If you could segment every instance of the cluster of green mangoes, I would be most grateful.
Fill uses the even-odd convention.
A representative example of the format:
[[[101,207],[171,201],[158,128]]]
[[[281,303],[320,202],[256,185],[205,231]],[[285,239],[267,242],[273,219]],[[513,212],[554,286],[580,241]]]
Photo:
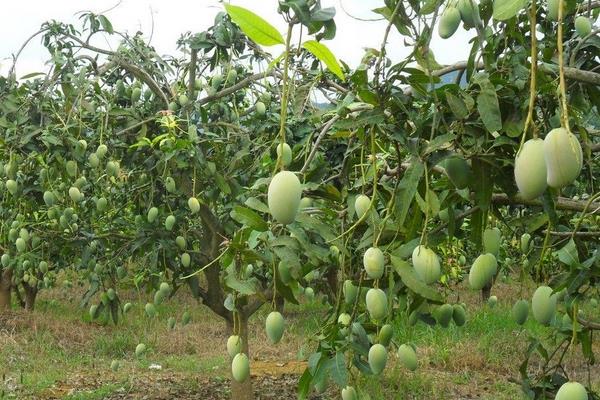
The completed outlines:
[[[449,3],[445,10],[441,15],[438,26],[438,33],[441,38],[446,39],[452,36],[457,30],[462,19],[465,29],[469,29],[476,26],[480,21],[479,7],[476,0],[457,0]]]
[[[516,155],[514,171],[515,179],[519,191],[524,199],[529,200],[539,197],[548,187],[560,189],[573,183],[580,173],[583,165],[583,155],[581,146],[574,134],[564,128],[557,128],[550,131],[543,140],[536,138],[526,141]]]

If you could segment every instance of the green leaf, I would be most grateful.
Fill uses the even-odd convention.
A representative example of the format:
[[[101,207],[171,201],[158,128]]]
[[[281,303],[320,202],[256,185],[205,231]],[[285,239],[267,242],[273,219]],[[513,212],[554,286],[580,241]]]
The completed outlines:
[[[398,186],[398,188],[395,214],[398,225],[402,226],[403,225],[418,188],[419,183],[424,173],[424,164],[416,158],[414,158],[410,161],[410,165],[404,173],[404,175]]]
[[[347,384],[348,379],[347,374],[347,369],[345,363],[345,358],[343,352],[337,352],[335,356],[329,360],[329,368],[330,374],[333,380],[337,383],[339,387],[344,388]]]
[[[502,130],[502,121],[499,103],[495,87],[489,80],[488,76],[480,73],[474,80],[480,86],[481,90],[477,98],[477,107],[482,121],[484,125],[489,132],[496,132]]]
[[[410,290],[427,299],[437,302],[441,302],[443,297],[434,289],[423,282],[417,277],[415,272],[411,265],[406,261],[398,257],[391,255],[390,258],[395,271],[399,274],[403,282]]]
[[[556,253],[560,261],[569,266],[573,267],[579,264],[578,252],[574,241],[571,238],[568,243],[559,250]]]
[[[495,0],[493,6],[493,18],[497,20],[504,21],[509,19],[513,17],[521,10],[527,5],[527,0]]]
[[[249,207],[257,211],[265,213],[269,213],[269,209],[267,205],[255,197],[249,197],[245,202],[244,204]]]
[[[248,208],[240,206],[235,206],[230,214],[233,219],[257,231],[262,232],[266,231],[268,229],[268,225],[266,221],[258,214],[254,211]]]
[[[313,40],[305,41],[302,46],[311,53],[318,59],[324,63],[328,69],[342,80],[344,80],[345,76],[338,61],[328,47],[321,43],[317,41]]]
[[[460,97],[456,96],[447,90],[446,95],[446,100],[452,112],[456,117],[458,119],[464,119],[468,115],[468,111],[465,103]]]
[[[225,8],[233,22],[235,22],[249,38],[258,44],[265,46],[270,46],[278,44],[285,44],[284,40],[279,31],[268,22],[261,17],[250,11],[242,7],[236,6],[229,4],[225,4]]]
[[[257,293],[257,281],[255,277],[250,280],[242,281],[237,278],[234,273],[230,273],[225,279],[225,285],[243,295],[252,295]]]

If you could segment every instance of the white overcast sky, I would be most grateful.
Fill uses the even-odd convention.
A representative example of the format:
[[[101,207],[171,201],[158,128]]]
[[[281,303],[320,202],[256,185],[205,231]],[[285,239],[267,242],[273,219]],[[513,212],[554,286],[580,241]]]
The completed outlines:
[[[154,20],[152,43],[160,54],[176,54],[176,42],[180,34],[187,31],[200,32],[211,26],[217,12],[223,10],[222,4],[216,0],[121,0],[120,5],[106,14],[116,30],[125,31],[131,34],[140,31],[149,37]],[[11,54],[15,53],[26,39],[39,28],[43,22],[53,19],[77,24],[77,11],[88,10],[99,13],[116,5],[119,0],[11,0],[3,1],[0,21],[0,74],[6,74],[11,64]],[[335,39],[325,42],[338,58],[355,67],[360,61],[365,47],[379,48],[387,21],[367,22],[359,21],[348,16],[341,8],[340,1],[349,14],[362,18],[378,18],[371,10],[383,6],[383,0],[321,0],[323,7],[335,6],[336,12],[337,33]],[[437,61],[443,65],[466,59],[470,48],[468,42],[475,33],[460,29],[451,39],[442,40],[435,33],[432,45]],[[17,64],[17,76],[44,70],[44,61],[49,57],[38,38],[33,41],[21,55]],[[277,0],[232,0],[230,3],[248,8],[260,15],[284,32],[285,24],[276,12]],[[389,56],[394,60],[401,60],[408,52],[400,35],[392,28],[387,47]],[[282,49],[275,47],[266,50],[278,55]],[[95,43],[108,47],[115,42]]]

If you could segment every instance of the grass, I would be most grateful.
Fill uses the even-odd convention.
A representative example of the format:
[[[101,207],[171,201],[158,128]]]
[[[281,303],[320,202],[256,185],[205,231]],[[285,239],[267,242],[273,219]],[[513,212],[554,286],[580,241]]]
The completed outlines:
[[[148,390],[167,390],[164,398],[173,398],[172,391],[178,392],[178,398],[205,388],[209,380],[215,385],[228,386],[229,361],[224,348],[226,337],[223,322],[183,293],[158,307],[159,316],[150,321],[144,314],[143,307],[146,300],[126,299],[137,302],[127,317],[116,326],[90,322],[87,313],[79,308],[76,294],[71,300],[57,290],[43,292],[34,313],[29,314],[19,311],[8,315],[7,329],[0,331],[0,362],[0,376],[5,376],[4,382],[0,382],[0,398],[27,398],[108,399],[123,392],[143,395]],[[506,283],[505,287],[495,287],[500,300],[495,308],[480,304],[474,293],[460,293],[468,307],[468,319],[465,327],[432,327],[422,323],[410,327],[406,314],[399,314],[393,322],[395,344],[412,343],[418,348],[419,368],[414,372],[407,371],[397,361],[392,352],[385,373],[378,377],[355,376],[366,399],[524,399],[519,386],[511,381],[519,378],[518,369],[530,336],[548,338],[550,330],[530,320],[521,328],[510,318],[510,309],[517,296]],[[262,309],[251,321],[251,355],[257,369],[276,372],[282,361],[305,360],[314,347],[306,338],[318,329],[324,314],[324,307],[316,302],[286,307],[287,329],[282,343],[277,346],[264,345],[266,338],[263,327],[268,310]],[[577,350],[567,355],[567,367],[583,380],[582,359],[581,353]],[[139,360],[132,353],[140,341],[148,346],[147,354]],[[179,320],[184,310],[192,311],[192,323],[182,327]],[[171,316],[178,317],[178,326],[169,331],[166,321]],[[120,360],[122,367],[115,373],[109,367],[112,359]],[[596,366],[594,383],[596,390],[600,389],[600,371]],[[587,308],[586,312],[598,318],[600,312]]]

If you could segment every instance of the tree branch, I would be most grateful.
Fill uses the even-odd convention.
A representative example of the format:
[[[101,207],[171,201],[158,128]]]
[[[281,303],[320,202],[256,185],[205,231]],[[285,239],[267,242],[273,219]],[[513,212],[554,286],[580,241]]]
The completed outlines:
[[[273,70],[271,72],[267,72],[254,74],[249,76],[245,78],[239,82],[212,95],[207,96],[197,101],[197,105],[202,105],[231,94],[238,90],[248,86],[251,82],[262,79],[269,76],[278,76],[280,72]]]

